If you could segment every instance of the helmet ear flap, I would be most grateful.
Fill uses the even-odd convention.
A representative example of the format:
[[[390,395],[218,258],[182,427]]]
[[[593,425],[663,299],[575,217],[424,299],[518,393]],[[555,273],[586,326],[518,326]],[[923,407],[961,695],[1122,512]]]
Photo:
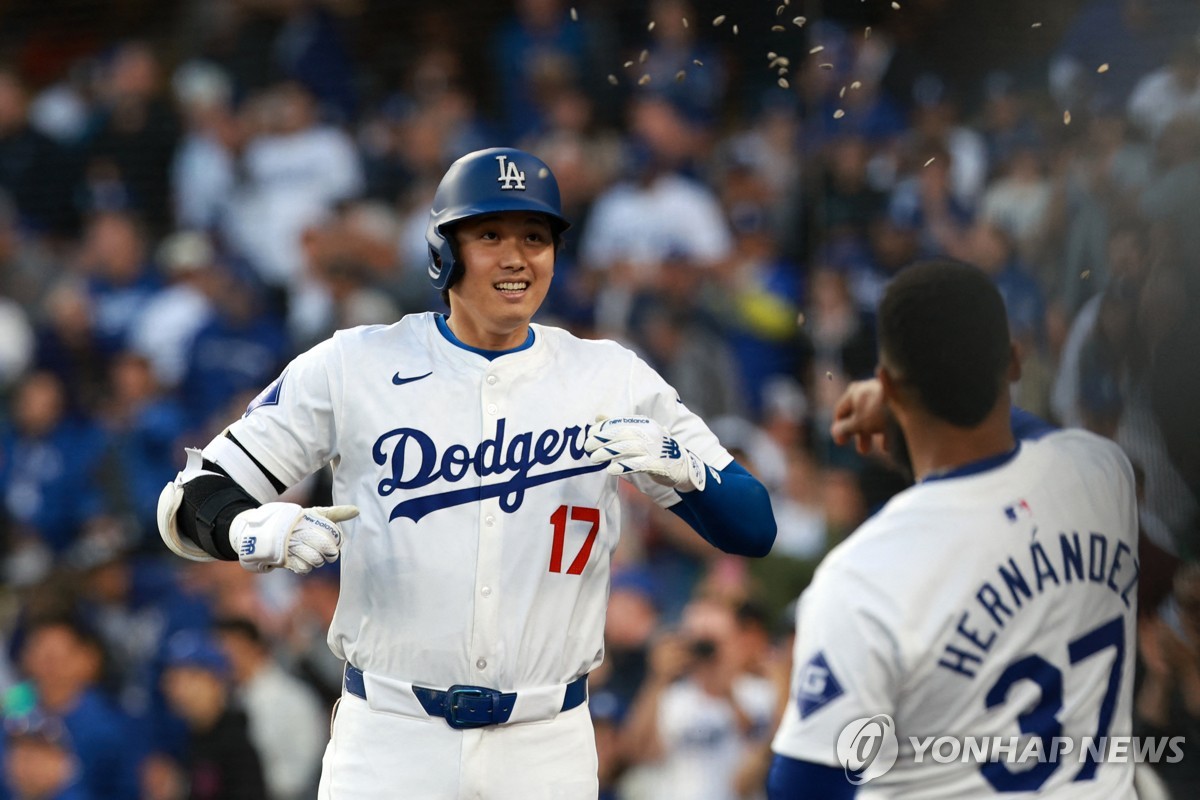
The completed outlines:
[[[429,248],[430,264],[428,273],[436,289],[443,291],[448,290],[460,277],[462,271],[456,245],[451,227],[447,226],[445,230],[438,230],[438,236],[439,242],[437,246],[430,244]]]

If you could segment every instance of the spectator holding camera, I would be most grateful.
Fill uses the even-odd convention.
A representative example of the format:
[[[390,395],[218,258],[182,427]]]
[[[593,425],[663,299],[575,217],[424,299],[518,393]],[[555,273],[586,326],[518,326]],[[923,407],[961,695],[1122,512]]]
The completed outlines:
[[[739,795],[733,787],[744,756],[754,743],[769,736],[776,700],[776,689],[768,679],[745,672],[743,657],[736,644],[739,628],[734,610],[725,603],[704,597],[692,600],[684,609],[679,630],[662,636],[652,648],[646,680],[629,713],[625,733],[625,752],[631,762],[647,764],[628,796],[661,797],[671,797],[680,800],[730,800],[757,795]]]

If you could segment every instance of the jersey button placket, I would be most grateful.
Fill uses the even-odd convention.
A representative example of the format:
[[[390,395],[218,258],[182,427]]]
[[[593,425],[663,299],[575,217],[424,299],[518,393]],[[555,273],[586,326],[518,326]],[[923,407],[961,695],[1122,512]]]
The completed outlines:
[[[485,412],[489,415],[494,417],[499,415],[500,409],[496,401],[504,399],[499,388],[494,388],[499,381],[498,375],[492,374],[487,374],[484,378],[481,387],[481,401]]]
[[[502,563],[504,521],[498,498],[487,498],[480,503],[480,508],[475,575],[475,600],[473,604],[473,632],[470,651],[474,656],[473,663],[481,685],[491,685],[484,675],[493,675],[501,666],[495,659],[505,651],[499,639],[499,603],[496,587],[500,586]]]
[[[490,594],[500,583],[503,564],[503,543],[504,519],[501,513],[499,497],[481,501],[479,521],[483,523],[478,530],[475,581],[476,592],[473,613],[471,652],[475,655],[474,665],[482,685],[489,685],[486,675],[496,676],[504,668],[496,659],[504,653],[503,643],[499,640],[499,601]],[[489,372],[483,375],[479,387],[479,400],[484,413],[483,430],[486,437],[497,436],[504,396],[496,374]],[[505,478],[504,474],[482,478],[485,485]]]

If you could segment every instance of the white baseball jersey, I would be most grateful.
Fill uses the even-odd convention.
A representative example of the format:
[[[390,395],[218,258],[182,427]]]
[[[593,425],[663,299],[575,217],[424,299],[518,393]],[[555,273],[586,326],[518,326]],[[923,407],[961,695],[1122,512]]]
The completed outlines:
[[[600,664],[611,555],[619,535],[618,481],[588,460],[583,444],[596,415],[648,415],[713,468],[722,469],[733,460],[699,417],[689,411],[668,384],[632,352],[610,341],[584,341],[556,328],[535,325],[532,345],[491,360],[447,339],[438,329],[434,313],[411,315],[394,324],[344,330],[295,359],[228,431],[273,477],[290,486],[328,462],[333,465],[333,502],[358,506],[361,516],[343,524],[341,595],[328,638],[333,652],[368,674],[440,689],[460,683],[510,691],[564,684]],[[275,497],[267,478],[231,442],[218,438],[204,451],[261,502]],[[675,491],[638,475],[636,485],[665,507],[679,501]]]
[[[1054,797],[1132,798],[1133,765],[1079,757],[1085,737],[1129,737],[1136,647],[1137,523],[1133,473],[1117,445],[1083,431],[1063,431],[1020,444],[1015,452],[916,485],[896,496],[827,557],[800,601],[791,698],[772,749],[786,757],[843,768],[845,764],[836,749],[840,734],[851,722],[885,713],[894,719],[899,753],[894,767],[860,788],[861,797],[952,798],[1004,795],[1023,797],[1038,790]],[[947,736],[961,739],[987,737],[1020,737],[1016,758],[998,750],[999,762],[985,766],[974,755],[939,764],[927,750],[919,764],[911,740]],[[1040,738],[1049,757],[1054,737],[1069,737],[1078,749],[1039,765],[1032,740]],[[953,743],[946,743],[940,754],[953,755]]]

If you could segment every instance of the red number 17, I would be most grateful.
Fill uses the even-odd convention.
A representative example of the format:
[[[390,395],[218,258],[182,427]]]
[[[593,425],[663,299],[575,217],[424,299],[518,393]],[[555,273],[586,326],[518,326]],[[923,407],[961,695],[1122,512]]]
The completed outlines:
[[[570,520],[590,523],[591,527],[581,548],[567,570],[567,574],[574,575],[581,574],[589,559],[600,524],[600,513],[598,508],[561,505],[551,516],[550,520],[553,526],[554,534],[549,568],[550,572],[561,573],[564,543],[569,510]]]

